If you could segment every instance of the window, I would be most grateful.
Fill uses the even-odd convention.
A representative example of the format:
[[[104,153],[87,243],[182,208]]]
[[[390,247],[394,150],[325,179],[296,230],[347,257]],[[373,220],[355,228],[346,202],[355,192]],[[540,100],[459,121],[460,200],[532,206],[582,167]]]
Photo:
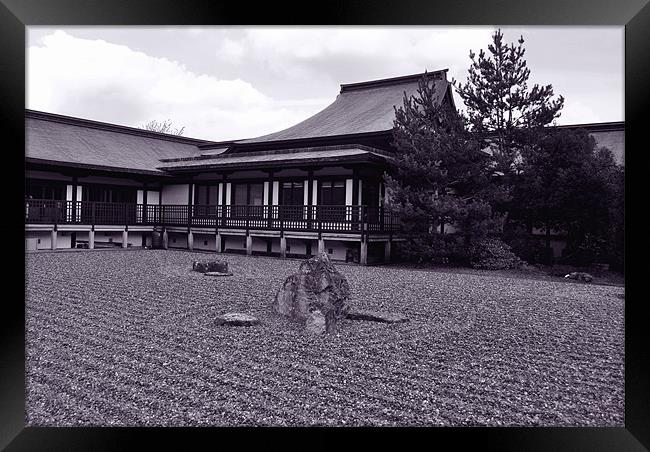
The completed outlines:
[[[26,190],[26,197],[29,199],[64,200],[65,200],[66,185],[62,183],[33,181],[27,181]]]
[[[282,190],[281,205],[304,205],[304,193],[303,182],[282,182]]]
[[[265,202],[264,197],[264,183],[234,183],[232,205],[232,216],[246,216],[247,214],[254,217],[261,217],[263,213],[263,206]],[[260,206],[256,208],[244,207],[236,207],[239,206]]]
[[[248,205],[248,184],[235,184],[233,192],[233,205]]]
[[[194,204],[202,206],[213,205],[219,204],[218,195],[218,186],[214,185],[195,185],[195,193]]]
[[[342,206],[346,204],[346,192],[345,181],[321,181],[320,205],[338,205]]]
[[[136,203],[137,193],[137,189],[133,188],[92,185],[85,185],[82,192],[82,197],[83,201],[105,202],[112,203]]]
[[[263,183],[257,183],[255,184],[250,184],[250,191],[249,204],[255,206],[260,206],[264,204],[264,194]]]

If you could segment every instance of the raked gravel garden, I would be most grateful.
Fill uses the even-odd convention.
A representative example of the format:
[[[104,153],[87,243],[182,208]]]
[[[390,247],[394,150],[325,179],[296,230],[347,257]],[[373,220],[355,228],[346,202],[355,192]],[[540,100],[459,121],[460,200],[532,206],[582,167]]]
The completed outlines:
[[[192,271],[192,261],[215,257],[201,252],[150,250],[93,251],[28,253],[26,261],[26,421],[29,426],[295,426],[322,425],[355,426],[624,426],[624,287],[494,275],[488,271],[472,273],[334,264],[351,284],[351,307],[404,314],[410,321],[397,324],[344,320],[337,334],[323,337],[306,334],[302,327],[272,312],[270,307],[275,294],[287,276],[297,271],[300,260],[226,255],[233,277],[214,278]],[[247,327],[219,326],[214,319],[227,311],[255,315],[262,323]]]

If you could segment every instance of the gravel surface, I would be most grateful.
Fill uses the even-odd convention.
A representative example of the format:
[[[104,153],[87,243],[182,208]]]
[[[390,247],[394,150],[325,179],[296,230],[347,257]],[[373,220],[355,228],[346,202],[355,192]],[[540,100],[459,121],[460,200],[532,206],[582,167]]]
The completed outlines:
[[[29,253],[26,264],[26,370],[27,384],[26,421],[29,426],[368,425],[624,426],[624,303],[622,287],[530,280],[485,274],[468,274],[335,264],[351,283],[353,308],[399,313],[408,316],[410,322],[395,324],[344,320],[338,336],[309,337],[299,326],[271,312],[271,300],[286,277],[298,269],[299,260],[225,255],[235,276],[211,279],[191,270],[193,261],[206,258],[205,253],[153,250],[120,250],[76,253]],[[241,329],[215,326],[216,315],[239,311],[259,318],[262,324]]]

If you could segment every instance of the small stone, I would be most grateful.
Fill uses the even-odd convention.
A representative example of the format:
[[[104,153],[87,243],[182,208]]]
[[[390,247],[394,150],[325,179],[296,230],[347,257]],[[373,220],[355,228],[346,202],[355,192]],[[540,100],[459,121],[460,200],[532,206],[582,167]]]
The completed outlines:
[[[579,281],[588,283],[592,282],[594,278],[591,274],[583,272],[572,272],[566,275],[565,274],[565,278],[574,279]]]
[[[255,317],[247,314],[241,313],[227,313],[217,317],[215,321],[217,325],[240,326],[250,326],[259,324],[261,322]]]
[[[348,319],[352,320],[371,321],[387,323],[400,323],[408,321],[408,318],[400,314],[383,312],[372,311],[368,310],[358,310],[354,311],[349,311],[346,316]]]

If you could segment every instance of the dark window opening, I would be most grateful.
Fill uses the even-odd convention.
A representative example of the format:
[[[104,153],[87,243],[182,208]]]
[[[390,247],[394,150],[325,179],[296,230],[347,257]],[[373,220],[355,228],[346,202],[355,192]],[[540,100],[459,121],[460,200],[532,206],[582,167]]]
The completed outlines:
[[[304,187],[303,182],[283,182],[282,186],[281,205],[298,205],[302,206],[304,203]]]
[[[344,206],[346,203],[346,192],[345,181],[323,181],[321,184],[320,205],[329,205]]]

